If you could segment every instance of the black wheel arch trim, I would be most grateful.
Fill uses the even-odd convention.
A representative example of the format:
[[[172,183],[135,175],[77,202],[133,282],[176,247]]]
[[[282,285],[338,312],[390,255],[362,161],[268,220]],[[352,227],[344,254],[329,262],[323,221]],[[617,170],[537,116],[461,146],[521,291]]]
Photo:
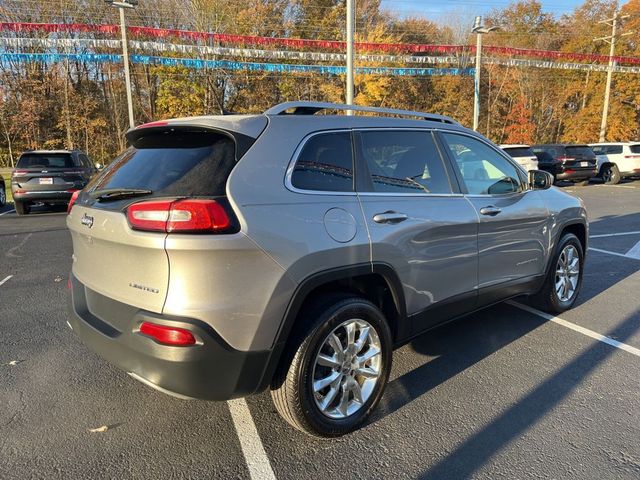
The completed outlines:
[[[388,285],[398,312],[398,331],[401,323],[406,323],[405,329],[411,328],[406,321],[406,305],[401,282],[393,267],[383,262],[366,263],[358,264],[334,268],[314,273],[302,281],[296,289],[289,303],[284,316],[271,354],[261,382],[256,392],[266,389],[270,384],[294,327],[298,314],[309,294],[317,288],[329,283],[340,280],[344,280],[355,277],[376,274],[380,275]]]

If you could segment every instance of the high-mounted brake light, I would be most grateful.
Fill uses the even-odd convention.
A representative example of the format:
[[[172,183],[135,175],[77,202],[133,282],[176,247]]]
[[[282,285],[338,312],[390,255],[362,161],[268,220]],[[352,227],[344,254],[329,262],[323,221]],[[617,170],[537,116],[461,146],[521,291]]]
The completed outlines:
[[[73,192],[71,198],[70,198],[67,210],[67,214],[70,214],[73,207],[75,203],[80,192],[80,190],[76,190],[74,191]],[[67,191],[70,192],[70,190]]]
[[[150,337],[162,345],[175,346],[188,346],[196,344],[196,340],[193,334],[189,331],[185,329],[174,327],[170,327],[148,322],[143,322],[140,327],[139,332],[144,335]]]
[[[231,227],[231,221],[224,208],[221,204],[213,200],[195,199],[186,199],[173,201],[147,201],[134,204],[127,208],[127,218],[132,229],[145,231],[176,232],[184,233],[195,232],[221,232]]]
[[[156,122],[151,122],[140,125],[135,128],[137,129],[148,128],[155,127],[166,126],[170,123],[167,121],[154,121]]]

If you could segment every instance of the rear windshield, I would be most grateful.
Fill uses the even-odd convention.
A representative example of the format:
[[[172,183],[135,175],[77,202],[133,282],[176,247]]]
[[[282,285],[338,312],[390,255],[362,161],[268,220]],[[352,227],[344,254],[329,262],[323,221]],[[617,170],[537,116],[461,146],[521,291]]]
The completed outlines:
[[[39,153],[26,153],[20,157],[17,164],[17,168],[22,168],[26,169],[31,168],[75,168],[71,155],[67,153],[53,153],[49,154]]]
[[[535,155],[532,149],[527,147],[513,147],[511,148],[504,148],[505,152],[507,152],[510,156],[514,158],[519,157],[534,157]]]
[[[630,152],[634,154],[639,154],[640,152],[640,144],[635,144],[628,147],[630,148]]]
[[[590,147],[586,146],[566,146],[566,155],[569,157],[579,156],[580,157],[593,157],[594,154]]]
[[[90,186],[90,190],[117,189],[147,189],[152,191],[154,196],[220,196],[225,194],[226,181],[235,164],[235,142],[224,134],[208,132],[161,132],[151,134],[136,141],[136,148],[132,147],[127,150],[111,164],[104,171]]]

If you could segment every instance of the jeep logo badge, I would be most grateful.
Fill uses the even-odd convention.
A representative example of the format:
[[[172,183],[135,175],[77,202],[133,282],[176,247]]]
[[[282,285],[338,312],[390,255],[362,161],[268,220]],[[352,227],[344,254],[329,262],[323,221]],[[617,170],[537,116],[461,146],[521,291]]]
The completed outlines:
[[[88,215],[85,213],[82,218],[81,221],[81,223],[89,228],[92,228],[94,222],[94,218],[93,217]]]

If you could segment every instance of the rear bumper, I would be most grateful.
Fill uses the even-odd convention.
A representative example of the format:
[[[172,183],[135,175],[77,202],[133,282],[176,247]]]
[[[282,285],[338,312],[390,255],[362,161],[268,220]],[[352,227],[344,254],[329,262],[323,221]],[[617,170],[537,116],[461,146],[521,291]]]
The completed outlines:
[[[35,191],[27,191],[22,193],[18,193],[12,190],[12,195],[14,199],[21,201],[50,202],[55,203],[68,203],[73,193],[65,190],[59,191]]]
[[[139,310],[93,292],[71,275],[71,293],[69,297],[69,324],[84,343],[109,362],[144,383],[166,393],[183,398],[193,398],[209,400],[224,400],[248,395],[263,387],[263,378],[273,351],[238,351],[226,344],[210,326],[200,321],[181,317],[172,317]],[[144,321],[187,329],[199,340],[197,345],[185,347],[159,345],[153,340],[138,333],[139,325]]]
[[[596,167],[582,168],[566,168],[562,166],[556,166],[555,175],[556,180],[566,180],[571,181],[586,180],[594,177],[597,175],[597,171]]]

